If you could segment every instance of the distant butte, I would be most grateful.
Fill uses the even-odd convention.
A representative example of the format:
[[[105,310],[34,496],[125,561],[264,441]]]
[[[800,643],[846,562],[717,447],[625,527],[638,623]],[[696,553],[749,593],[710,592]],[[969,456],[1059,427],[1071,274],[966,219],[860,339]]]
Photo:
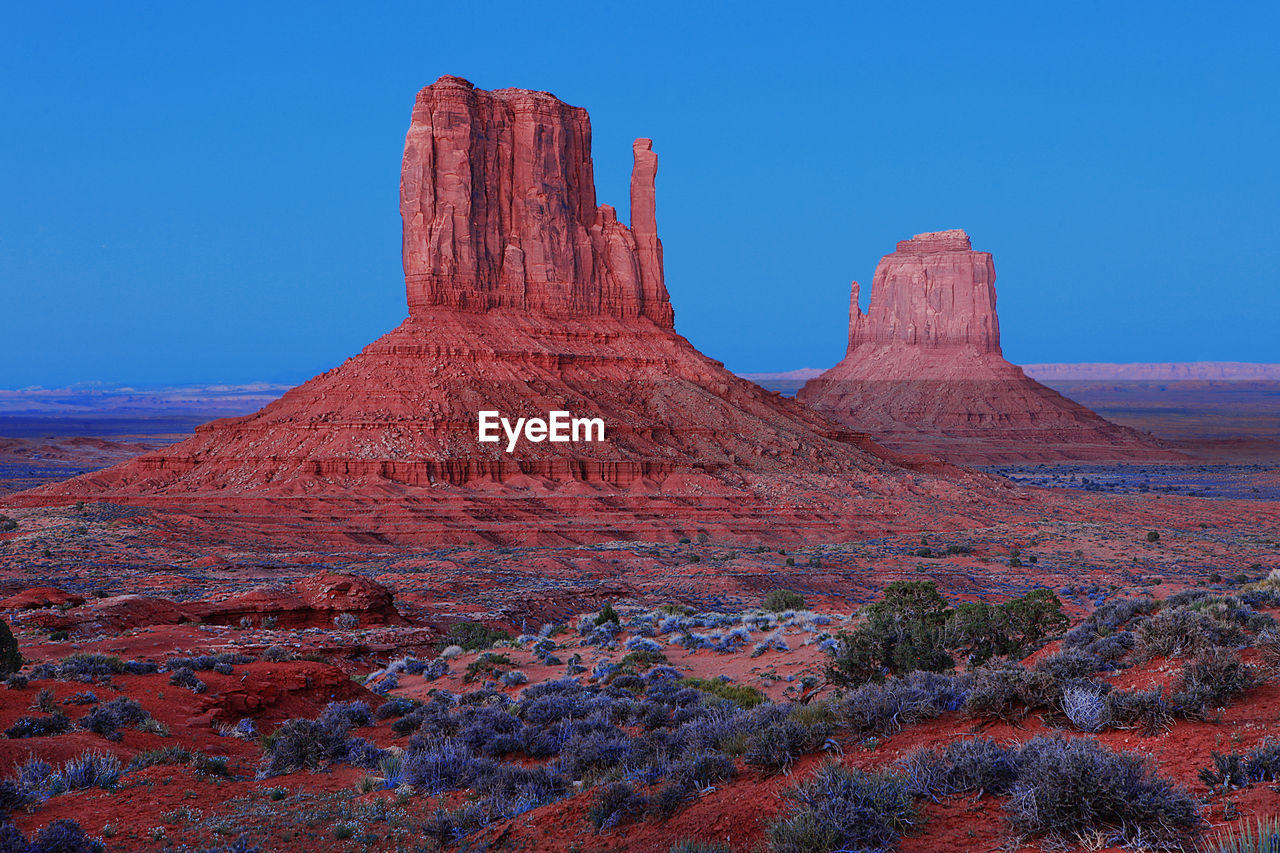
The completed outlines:
[[[408,319],[340,366],[291,390],[253,415],[212,421],[183,442],[112,468],[13,497],[15,504],[97,499],[175,509],[283,542],[303,529],[327,528],[339,540],[357,544],[461,542],[552,544],[632,538],[669,539],[696,528],[742,539],[824,537],[909,528],[944,509],[950,518],[980,517],[1008,491],[988,478],[923,462],[947,478],[906,470],[913,462],[726,371],[675,332],[655,214],[656,156],[648,139],[635,141],[629,227],[595,197],[589,117],[546,93],[514,89],[486,92],[457,77],[444,77],[418,93],[405,143],[400,195]],[[480,410],[496,410],[506,417],[545,417],[552,409],[605,420],[605,442],[560,444],[522,442],[513,454],[476,438]]]
[[[883,257],[876,269],[868,313],[860,310],[858,282],[852,284],[847,355],[840,363],[807,382],[796,396],[814,409],[854,429],[868,431],[878,442],[901,452],[935,454],[951,462],[970,465],[1079,460],[1144,460],[1181,458],[1153,437],[1113,423],[1028,377],[1002,356],[992,254],[972,250],[970,238],[962,229],[919,234],[897,244],[896,251]]]

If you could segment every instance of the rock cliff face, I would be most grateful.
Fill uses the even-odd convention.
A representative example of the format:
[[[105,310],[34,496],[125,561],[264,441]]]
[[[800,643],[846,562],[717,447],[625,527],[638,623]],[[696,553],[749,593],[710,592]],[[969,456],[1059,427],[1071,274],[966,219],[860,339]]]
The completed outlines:
[[[544,543],[622,538],[669,538],[688,521],[750,539],[782,535],[794,541],[816,527],[826,539],[851,529],[884,530],[908,523],[917,501],[953,498],[973,507],[973,495],[1000,489],[981,477],[964,488],[905,472],[896,455],[802,407],[734,376],[674,332],[655,217],[656,156],[648,139],[635,142],[630,228],[594,199],[588,115],[544,93],[510,89],[487,93],[447,76],[418,94],[405,147],[400,197],[409,318],[346,363],[288,392],[253,415],[220,420],[201,427],[193,438],[120,466],[24,494],[17,503],[99,498],[182,509],[186,513],[296,539],[290,518],[336,527],[352,543],[465,541]],[[553,409],[605,422],[605,441],[561,443],[523,441],[514,449],[478,441],[479,411],[497,411],[505,418],[546,417]]]
[[[854,282],[851,294],[849,352],[864,344],[876,345],[899,344],[930,349],[962,348],[982,353],[1000,353],[999,330],[995,301],[995,272],[991,253],[972,251],[968,235],[959,229],[919,235],[897,244],[897,251],[884,257],[876,269],[868,315],[860,312],[858,284]]]
[[[645,317],[666,328],[673,328],[673,314],[663,280],[661,245],[656,233],[655,200],[656,157],[647,138],[635,141],[631,193],[631,229],[619,222],[613,207],[596,204],[591,151],[591,127],[586,111],[563,103],[550,94],[514,89],[483,92],[458,77],[444,77],[418,94],[405,144],[401,185],[404,266],[411,317],[441,305],[475,311],[502,308],[532,310],[556,317],[610,316],[624,319]]]
[[[849,427],[868,431],[878,441],[901,452],[927,452],[961,464],[982,464],[1101,459],[1143,459],[1179,457],[1151,436],[1108,422],[1095,413],[1031,379],[1001,356],[992,255],[972,250],[968,234],[960,230],[920,234],[897,244],[897,251],[883,257],[876,270],[868,313],[860,312],[858,282],[852,284],[849,343],[845,360],[807,383],[796,396],[803,402]]]

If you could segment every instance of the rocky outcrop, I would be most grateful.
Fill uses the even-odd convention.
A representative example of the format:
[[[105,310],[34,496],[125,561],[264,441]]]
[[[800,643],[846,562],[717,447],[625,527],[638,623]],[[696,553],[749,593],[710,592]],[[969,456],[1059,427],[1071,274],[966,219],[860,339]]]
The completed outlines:
[[[991,253],[972,251],[969,237],[962,229],[916,235],[911,240],[898,242],[896,251],[882,259],[875,272],[869,312],[865,315],[860,312],[858,282],[853,282],[850,306],[850,327],[848,353],[865,344],[874,346],[897,344],[928,349],[962,348],[980,353],[1001,353],[994,284],[995,274]]]
[[[364,627],[375,625],[403,625],[405,621],[395,607],[392,594],[385,586],[361,576],[330,572],[325,572],[305,578],[289,586],[263,586],[221,601],[195,605],[201,621],[217,624],[236,625],[245,620],[258,627],[264,618],[271,618],[278,627],[334,627],[335,619],[344,614],[354,617],[354,624]]]
[[[816,529],[824,539],[854,527],[875,530],[902,523],[911,513],[900,503],[948,492],[972,508],[988,486],[923,483],[854,435],[808,409],[732,375],[674,331],[654,208],[657,156],[649,139],[634,142],[630,227],[594,198],[588,115],[546,93],[520,90],[479,91],[460,78],[445,77],[418,93],[405,145],[400,200],[404,229],[403,260],[410,317],[346,363],[288,392],[255,414],[207,423],[193,438],[120,466],[24,494],[14,502],[46,502],[86,497],[161,507],[181,505],[185,514],[207,518],[209,535],[229,535],[226,527],[285,543],[321,526],[336,544],[370,545],[449,542],[549,544],[624,538],[677,538],[672,519],[687,518],[736,538],[801,537]],[[494,411],[511,420],[546,417],[553,409],[604,422],[604,441],[479,442],[479,411]]]
[[[481,312],[492,308],[513,308],[561,317],[646,318],[666,328],[673,327],[673,313],[663,281],[661,246],[656,234],[655,199],[656,156],[648,139],[636,140],[631,188],[631,229],[619,222],[614,207],[596,204],[591,147],[591,126],[585,110],[565,104],[548,93],[513,89],[484,92],[458,77],[443,77],[418,93],[405,145],[401,184],[404,265],[410,315],[426,313],[438,305]]]
[[[1074,460],[1178,458],[1153,437],[1112,423],[1032,379],[1002,357],[996,303],[994,263],[989,253],[974,251],[964,230],[920,234],[897,244],[897,251],[883,257],[876,269],[868,313],[860,311],[858,283],[853,282],[847,355],[839,364],[803,385],[797,397],[820,412],[852,428],[866,431],[889,448],[908,453],[931,453],[961,465]]]

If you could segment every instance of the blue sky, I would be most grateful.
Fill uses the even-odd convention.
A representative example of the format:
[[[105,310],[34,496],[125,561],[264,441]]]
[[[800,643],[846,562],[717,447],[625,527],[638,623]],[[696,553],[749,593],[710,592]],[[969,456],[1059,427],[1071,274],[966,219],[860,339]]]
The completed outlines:
[[[877,4],[651,3],[423,3],[368,4],[6,4],[0,15],[0,305],[0,387],[95,381],[132,383],[298,381],[341,362],[406,316],[399,255],[398,171],[414,93],[444,73],[465,76],[484,89],[514,86],[548,90],[592,114],[599,200],[626,211],[632,138],[650,135],[659,154],[658,217],[678,329],[703,351],[742,372],[831,365],[843,355],[849,280],[869,283],[878,258],[915,232],[961,227],[995,257],[1004,351],[1014,362],[1218,360],[1278,361],[1280,81],[1280,3]]]

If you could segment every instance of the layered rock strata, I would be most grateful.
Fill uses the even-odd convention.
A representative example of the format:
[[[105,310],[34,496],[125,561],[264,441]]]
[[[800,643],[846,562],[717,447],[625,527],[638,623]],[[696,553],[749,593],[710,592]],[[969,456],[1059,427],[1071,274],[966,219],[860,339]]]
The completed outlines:
[[[404,230],[403,255],[409,318],[346,363],[290,391],[252,416],[218,420],[198,429],[193,438],[120,466],[22,495],[19,502],[95,498],[170,507],[286,539],[299,534],[289,518],[341,529],[348,540],[361,544],[440,541],[555,542],[676,535],[690,521],[740,537],[803,536],[805,530],[888,529],[904,519],[903,501],[950,496],[971,507],[989,483],[959,487],[909,473],[894,454],[791,401],[734,376],[675,332],[655,214],[656,156],[646,138],[633,146],[630,227],[594,198],[588,115],[546,93],[511,89],[485,92],[458,78],[445,77],[418,93],[405,146],[400,201]],[[522,441],[516,448],[478,441],[478,413],[493,410],[512,421],[558,410],[604,422],[605,441],[561,443]],[[850,500],[868,500],[868,506],[851,513]]]
[[[843,361],[807,382],[796,396],[806,404],[851,428],[868,431],[876,440],[898,451],[931,453],[961,465],[1078,460],[1178,458],[1154,437],[1114,424],[1030,378],[1002,356],[996,304],[995,271],[991,253],[973,251],[968,235],[962,229],[920,234],[898,243],[896,251],[882,258],[875,271],[868,313],[860,311],[858,282],[852,284],[848,349]]]

